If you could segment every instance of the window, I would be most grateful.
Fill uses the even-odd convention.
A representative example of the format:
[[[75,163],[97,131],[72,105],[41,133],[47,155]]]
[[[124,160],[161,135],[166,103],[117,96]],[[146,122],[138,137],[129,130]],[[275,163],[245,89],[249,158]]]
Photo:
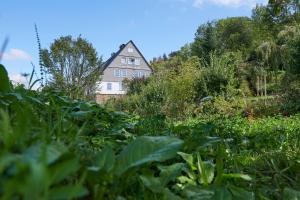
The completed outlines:
[[[121,77],[121,70],[119,69],[115,69],[114,72],[114,76],[117,77]]]
[[[138,72],[137,71],[133,71],[132,77],[134,78],[138,77]]]
[[[135,65],[140,65],[140,59],[135,59]]]
[[[121,70],[121,77],[127,77],[127,70]]]
[[[126,58],[121,58],[121,62],[122,64],[126,64]]]
[[[135,59],[133,58],[129,58],[128,57],[127,62],[129,65],[134,65],[135,63]]]
[[[133,49],[129,47],[128,50],[129,53],[132,53],[133,51]]]
[[[107,90],[112,90],[112,83],[107,83]]]
[[[142,71],[134,71],[132,75],[133,78],[138,78],[136,77],[141,78],[144,76],[147,76],[145,75],[147,74]]]
[[[119,82],[119,90],[122,91],[123,90],[123,86],[122,82]]]
[[[138,77],[140,77],[140,78],[144,76],[144,73],[141,71],[138,72]]]
[[[114,76],[117,77],[127,77],[127,70],[115,69],[114,72]]]

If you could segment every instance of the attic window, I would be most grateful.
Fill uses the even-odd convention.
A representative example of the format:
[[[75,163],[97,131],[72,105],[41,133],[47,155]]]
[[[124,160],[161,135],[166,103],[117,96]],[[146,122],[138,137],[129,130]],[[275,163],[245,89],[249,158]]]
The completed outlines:
[[[128,50],[129,53],[132,53],[133,51],[133,49],[129,47]]]
[[[135,59],[133,58],[128,58],[128,64],[130,65],[134,65],[135,63]]]
[[[135,59],[135,65],[140,65],[140,59]]]
[[[121,58],[121,62],[122,64],[126,64],[126,59],[125,58]]]

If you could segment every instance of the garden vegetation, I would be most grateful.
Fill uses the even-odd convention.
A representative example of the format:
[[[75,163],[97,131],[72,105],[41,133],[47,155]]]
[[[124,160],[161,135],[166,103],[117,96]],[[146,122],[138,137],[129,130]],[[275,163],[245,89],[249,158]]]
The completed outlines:
[[[33,80],[34,71],[30,77],[28,86],[11,84],[4,66],[0,66],[0,199],[115,199],[119,200],[132,199],[209,200],[218,199],[300,199],[300,38],[300,6],[298,0],[278,1],[270,1],[268,5],[254,8],[252,18],[240,17],[230,18],[209,22],[199,27],[195,35],[195,40],[169,55],[154,59],[151,63],[154,69],[153,75],[149,78],[126,80],[128,95],[120,99],[112,99],[103,106],[88,100],[92,98],[95,82],[99,81],[97,75],[101,61],[91,44],[81,38],[61,37],[52,44],[49,50],[40,48],[41,79]],[[38,90],[32,90],[33,86],[39,82],[42,87]],[[63,54],[68,55],[70,63],[65,64]]]

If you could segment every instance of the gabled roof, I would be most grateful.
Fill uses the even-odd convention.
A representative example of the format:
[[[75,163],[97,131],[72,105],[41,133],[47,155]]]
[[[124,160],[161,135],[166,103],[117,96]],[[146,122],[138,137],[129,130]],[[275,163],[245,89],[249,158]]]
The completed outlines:
[[[122,51],[129,43],[131,43],[141,56],[145,62],[151,70],[153,73],[153,69],[152,68],[141,52],[139,50],[132,40],[131,40],[124,45],[121,45],[119,49],[116,53],[112,53],[114,54],[104,63],[103,64],[101,68],[101,72],[103,72],[113,61]]]

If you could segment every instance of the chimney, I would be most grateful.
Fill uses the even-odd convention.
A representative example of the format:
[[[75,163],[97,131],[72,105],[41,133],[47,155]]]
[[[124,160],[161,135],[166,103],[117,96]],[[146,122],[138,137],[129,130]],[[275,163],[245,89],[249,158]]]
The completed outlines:
[[[121,49],[125,47],[125,44],[122,44],[118,47]]]

